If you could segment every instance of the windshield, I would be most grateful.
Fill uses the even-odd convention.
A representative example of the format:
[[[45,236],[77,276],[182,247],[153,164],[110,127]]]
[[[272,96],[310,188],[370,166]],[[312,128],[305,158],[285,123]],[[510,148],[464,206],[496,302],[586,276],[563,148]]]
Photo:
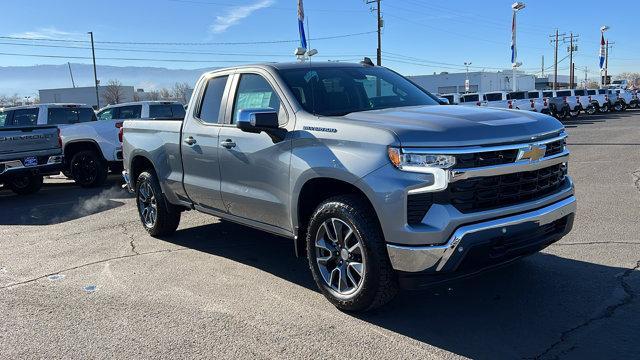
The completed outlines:
[[[379,67],[347,67],[341,68],[331,67],[329,68],[314,68],[284,69],[279,71],[284,81],[294,95],[301,106],[308,112],[325,116],[340,116],[355,112],[400,107],[424,105],[439,105],[436,99],[403,77],[385,68]]]

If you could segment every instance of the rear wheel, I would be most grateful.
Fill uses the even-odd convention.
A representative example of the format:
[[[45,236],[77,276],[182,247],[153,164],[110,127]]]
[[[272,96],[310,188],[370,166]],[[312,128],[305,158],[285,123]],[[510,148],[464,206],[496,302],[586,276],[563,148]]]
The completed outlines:
[[[599,112],[604,113],[606,113],[610,111],[610,107],[609,103],[605,103],[599,108]]]
[[[327,200],[320,204],[314,213],[308,226],[306,242],[309,265],[315,281],[325,297],[336,307],[345,311],[365,311],[379,307],[393,299],[398,289],[395,273],[391,266],[386,249],[386,245],[375,215],[367,204],[356,196],[339,196]]]
[[[617,102],[614,106],[613,109],[617,112],[621,112],[626,110],[625,104],[621,102]]]
[[[569,116],[572,118],[577,118],[579,115],[581,111],[579,107],[578,107],[573,110],[569,110]]]
[[[32,194],[37,192],[41,189],[43,182],[43,175],[25,175],[23,176],[18,176],[11,179],[8,184],[9,188],[15,193],[21,195],[25,195]]]
[[[585,110],[585,113],[588,115],[594,115],[597,111],[597,109],[594,104],[589,104]]]
[[[167,202],[161,189],[156,175],[154,171],[149,170],[141,173],[136,182],[136,201],[140,219],[146,231],[153,236],[165,236],[174,233],[179,224],[182,212]]]
[[[93,151],[89,150],[84,150],[75,154],[72,158],[70,165],[70,169],[71,175],[75,182],[84,187],[96,187],[104,184],[108,174],[107,164]]]

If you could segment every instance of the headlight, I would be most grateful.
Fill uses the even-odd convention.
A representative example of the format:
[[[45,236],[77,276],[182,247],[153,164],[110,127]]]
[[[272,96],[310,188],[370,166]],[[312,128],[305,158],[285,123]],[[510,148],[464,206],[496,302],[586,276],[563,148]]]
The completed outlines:
[[[428,192],[441,191],[447,188],[449,181],[449,173],[448,169],[455,165],[456,161],[455,157],[450,155],[408,153],[404,153],[398,148],[388,147],[388,156],[392,164],[402,171],[429,174],[434,178],[428,179],[427,183],[408,191],[409,194],[423,193]]]
[[[450,155],[425,154],[407,153],[402,153],[399,148],[389,147],[388,150],[388,155],[391,162],[400,170],[411,172],[416,172],[431,173],[433,168],[442,169],[447,169],[455,165],[456,161],[455,157]]]

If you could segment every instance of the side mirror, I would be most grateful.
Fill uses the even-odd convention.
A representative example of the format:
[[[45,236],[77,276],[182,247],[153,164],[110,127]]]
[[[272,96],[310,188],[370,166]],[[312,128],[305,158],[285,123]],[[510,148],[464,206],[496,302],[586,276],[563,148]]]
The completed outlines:
[[[236,121],[236,125],[241,131],[252,133],[266,132],[272,139],[275,142],[281,141],[284,137],[286,130],[279,128],[278,112],[276,110],[269,108],[255,108],[253,109],[243,109],[239,111]]]

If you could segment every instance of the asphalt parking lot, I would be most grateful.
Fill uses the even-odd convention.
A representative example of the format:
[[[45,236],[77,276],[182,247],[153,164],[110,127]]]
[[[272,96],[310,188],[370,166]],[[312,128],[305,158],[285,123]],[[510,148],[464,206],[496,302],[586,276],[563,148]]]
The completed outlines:
[[[132,197],[119,188],[120,179],[114,175],[103,189],[82,189],[62,178],[48,179],[41,193],[22,198],[0,189],[0,358],[261,358],[443,359],[464,357],[486,359],[542,358],[609,359],[637,358],[640,353],[640,223],[640,110],[607,115],[585,116],[566,123],[572,157],[569,170],[576,183],[579,208],[573,232],[554,245],[507,268],[464,281],[419,292],[403,292],[394,302],[376,312],[354,316],[333,308],[316,289],[304,259],[295,259],[290,241],[194,212],[185,213],[176,236],[162,240],[149,237],[140,225]]]

